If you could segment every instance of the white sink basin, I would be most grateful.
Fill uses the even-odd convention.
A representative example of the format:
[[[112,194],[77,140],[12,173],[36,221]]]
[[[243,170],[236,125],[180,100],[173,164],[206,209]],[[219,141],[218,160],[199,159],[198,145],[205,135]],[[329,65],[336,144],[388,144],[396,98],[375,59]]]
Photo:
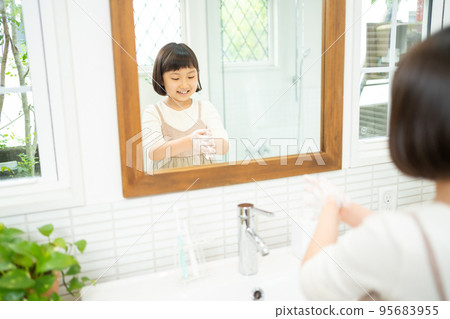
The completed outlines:
[[[205,300],[224,301],[241,300],[245,301],[257,299],[259,293],[254,291],[259,289],[262,293],[262,300],[301,300],[305,299],[300,289],[298,275],[300,264],[300,260],[292,254],[290,247],[272,250],[266,257],[259,257],[259,270],[257,274],[252,276],[243,276],[238,271],[238,258],[236,257],[206,263],[202,265],[203,276],[187,282],[182,280],[181,270],[177,269],[97,284],[96,286],[86,287],[82,290],[82,300]]]

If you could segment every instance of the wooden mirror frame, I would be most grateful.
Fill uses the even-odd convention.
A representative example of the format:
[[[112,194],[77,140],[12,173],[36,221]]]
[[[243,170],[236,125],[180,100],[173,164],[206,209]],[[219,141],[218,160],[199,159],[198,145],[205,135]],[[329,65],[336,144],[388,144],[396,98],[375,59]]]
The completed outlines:
[[[314,153],[287,156],[287,165],[282,165],[279,157],[263,158],[267,165],[259,165],[255,160],[247,165],[221,163],[203,167],[199,166],[186,168],[175,169],[166,173],[148,175],[137,169],[142,163],[142,148],[140,136],[141,128],[138,75],[136,59],[134,21],[132,0],[110,0],[117,108],[118,114],[123,194],[127,198],[155,194],[213,187],[300,175],[341,169],[342,157],[342,135],[344,63],[345,0],[323,0],[322,31],[322,48],[324,53],[322,57],[321,120],[321,151],[318,153],[326,164],[321,166],[315,159]],[[303,161],[303,165],[294,165],[298,159]],[[127,147],[130,151],[127,157]]]

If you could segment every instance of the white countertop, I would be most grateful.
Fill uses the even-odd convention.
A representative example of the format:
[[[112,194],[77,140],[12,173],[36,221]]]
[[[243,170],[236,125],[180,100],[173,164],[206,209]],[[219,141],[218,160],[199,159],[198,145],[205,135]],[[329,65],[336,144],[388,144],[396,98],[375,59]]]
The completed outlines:
[[[263,300],[300,300],[304,299],[299,285],[298,274],[300,267],[300,261],[291,251],[290,246],[272,250],[266,257],[259,256],[259,270],[257,274],[252,276],[242,276],[238,270],[238,257],[229,258],[205,263],[201,265],[202,276],[191,280],[183,280],[181,269],[176,269],[107,282],[83,288],[82,293],[82,300],[212,300],[220,301],[243,300],[252,300],[253,292],[257,287],[263,291]]]

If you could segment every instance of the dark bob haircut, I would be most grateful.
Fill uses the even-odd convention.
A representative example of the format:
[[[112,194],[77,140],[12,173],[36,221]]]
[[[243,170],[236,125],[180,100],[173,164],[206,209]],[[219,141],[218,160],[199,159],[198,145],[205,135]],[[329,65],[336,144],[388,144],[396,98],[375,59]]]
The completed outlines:
[[[163,83],[163,73],[170,71],[175,71],[184,68],[196,68],[198,75],[198,86],[196,92],[200,91],[202,89],[199,76],[199,68],[197,59],[193,51],[184,43],[173,43],[173,42],[165,45],[159,52],[155,60],[153,70],[153,87],[156,93],[163,96],[167,95]]]
[[[395,165],[404,173],[411,176],[435,180],[450,179],[450,28],[446,28],[413,48],[401,59],[392,84],[392,106],[390,123],[389,142],[390,154]]]

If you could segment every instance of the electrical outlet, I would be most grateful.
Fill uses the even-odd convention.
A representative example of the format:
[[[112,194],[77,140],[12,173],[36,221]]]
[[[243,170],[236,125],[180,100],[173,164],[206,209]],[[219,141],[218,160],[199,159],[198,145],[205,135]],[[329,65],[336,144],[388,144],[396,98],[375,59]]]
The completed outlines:
[[[379,188],[379,211],[392,211],[396,209],[397,207],[397,186],[386,186],[388,187],[383,187]]]

